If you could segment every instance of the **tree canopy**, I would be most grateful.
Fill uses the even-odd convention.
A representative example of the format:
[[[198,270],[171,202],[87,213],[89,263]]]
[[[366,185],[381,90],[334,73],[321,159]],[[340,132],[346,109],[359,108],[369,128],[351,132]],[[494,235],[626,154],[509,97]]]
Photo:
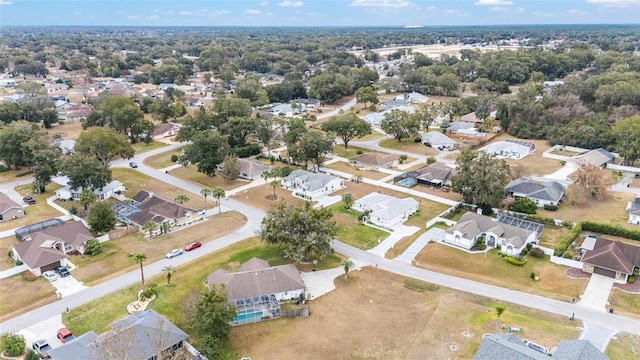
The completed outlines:
[[[391,135],[397,140],[401,142],[410,137],[417,134],[420,129],[420,122],[416,116],[407,112],[395,109],[394,109],[384,115],[381,125],[382,130]]]
[[[101,161],[103,165],[108,165],[113,158],[117,156],[127,159],[134,157],[134,150],[125,135],[116,133],[114,129],[99,127],[90,127],[81,133],[74,148],[74,152],[86,156],[94,156]]]
[[[371,124],[360,118],[354,113],[346,113],[348,114],[338,115],[332,117],[321,125],[321,129],[326,132],[330,132],[341,138],[346,150],[348,147],[348,143],[353,139],[362,137],[371,134],[372,130]]]
[[[485,213],[491,212],[491,208],[496,207],[504,196],[504,189],[510,180],[509,167],[505,160],[496,158],[494,155],[484,152],[475,153],[469,150],[464,150],[458,157],[456,161],[457,167],[457,173],[452,179],[452,190],[462,195],[465,202],[476,205],[482,208]]]

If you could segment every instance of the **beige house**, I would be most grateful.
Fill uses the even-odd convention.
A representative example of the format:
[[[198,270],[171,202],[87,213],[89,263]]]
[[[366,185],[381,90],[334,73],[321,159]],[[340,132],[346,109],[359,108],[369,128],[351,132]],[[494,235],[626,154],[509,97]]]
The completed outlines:
[[[349,164],[363,170],[376,170],[380,168],[391,168],[398,165],[400,156],[396,154],[388,154],[384,155],[376,154],[360,154],[349,159]]]
[[[0,222],[19,218],[25,216],[24,212],[23,207],[14,201],[5,194],[0,193]]]

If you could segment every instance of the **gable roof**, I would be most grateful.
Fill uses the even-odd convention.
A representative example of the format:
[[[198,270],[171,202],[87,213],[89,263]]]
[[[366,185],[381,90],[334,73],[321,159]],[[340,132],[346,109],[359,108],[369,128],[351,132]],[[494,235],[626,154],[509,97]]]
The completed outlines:
[[[47,241],[45,240],[63,242],[68,245],[82,246],[89,240],[95,238],[81,221],[73,221],[57,226],[51,227],[35,233],[31,234],[32,241],[38,240]]]
[[[142,190],[132,197],[133,202],[133,206],[140,211],[128,216],[128,219],[137,224],[142,225],[148,221],[153,221],[159,223],[167,219],[174,219],[181,218],[190,213],[196,212],[194,210],[179,204],[173,203],[159,197],[151,192]]]
[[[471,239],[485,232],[491,232],[505,239],[518,248],[522,247],[527,239],[535,231],[526,230],[510,225],[501,223],[488,216],[480,215],[470,212],[466,212],[459,220],[457,224],[445,231],[448,233],[452,233],[455,231],[460,231],[463,235],[464,238]]]
[[[187,339],[189,335],[153,310],[147,310],[134,313],[122,319],[111,324],[112,331],[98,336],[92,331],[54,349],[49,352],[52,358],[56,360],[94,359],[99,360],[107,360],[115,358],[140,359],[149,359],[161,352]]]
[[[457,131],[465,129],[471,129],[475,127],[474,123],[460,121],[456,121],[451,123],[450,124],[447,128],[447,130],[452,131]]]
[[[518,337],[511,333],[499,333],[483,338],[479,348],[473,358],[475,360],[541,360],[548,359],[548,356],[527,347]]]
[[[417,207],[419,204],[416,200],[410,197],[406,198],[400,198],[378,193],[371,193],[353,202],[364,209],[371,210],[370,217],[377,217],[383,219],[393,219],[400,215]]]
[[[239,158],[238,162],[240,166],[240,170],[241,174],[253,175],[261,173],[264,171],[269,170],[269,167],[265,165],[260,161],[255,159],[251,159]]]
[[[209,287],[212,285],[224,285],[230,301],[243,298],[306,289],[306,286],[296,266],[292,264],[270,267],[267,262],[261,259],[252,258],[252,259],[243,264],[238,271],[233,273],[223,269],[219,269],[210,274],[207,278],[207,283]]]
[[[640,215],[640,196],[638,196],[634,198],[632,202],[630,202],[630,206],[628,207],[627,212],[631,215]]]
[[[433,146],[447,145],[451,145],[456,144],[456,141],[450,138],[441,132],[437,131],[426,132],[421,134],[421,138],[423,142],[431,144]]]
[[[583,256],[582,262],[611,270],[618,271],[627,274],[631,274],[635,266],[640,266],[640,247],[635,246],[619,242],[609,240],[599,237],[595,242],[593,250],[587,250]]]
[[[475,112],[471,112],[461,117],[460,120],[462,122],[478,123],[483,122],[484,119],[478,118]]]
[[[307,190],[312,192],[321,189],[331,182],[337,178],[333,176],[321,173],[316,173],[304,170],[294,170],[292,173],[283,179],[286,182],[291,182],[300,181],[305,187],[306,185]]]
[[[398,160],[400,156],[396,154],[387,154],[383,155],[367,153],[366,154],[362,154],[349,158],[350,161],[358,162],[368,164],[381,166],[379,165],[386,165],[391,162]]]
[[[570,160],[578,164],[589,163],[595,166],[601,166],[615,159],[615,155],[605,149],[601,148],[597,148],[572,157]]]
[[[525,194],[526,197],[557,202],[564,196],[564,186],[558,182],[554,181],[543,182],[530,179],[521,178],[511,181],[505,188],[505,192],[514,193]]]
[[[562,340],[553,354],[552,358],[556,358],[564,360],[608,360],[609,358],[587,340]]]
[[[22,209],[22,206],[21,206],[10,198],[7,194],[0,193],[0,214],[3,214],[12,209]]]

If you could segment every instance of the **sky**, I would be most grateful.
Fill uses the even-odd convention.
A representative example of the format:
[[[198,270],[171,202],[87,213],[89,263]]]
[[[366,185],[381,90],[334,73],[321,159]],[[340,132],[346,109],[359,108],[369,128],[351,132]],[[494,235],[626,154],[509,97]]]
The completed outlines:
[[[430,26],[453,25],[586,24],[640,24],[640,0],[545,0],[531,1],[509,0],[291,0],[265,1],[241,0],[11,0],[0,0],[0,26],[7,25],[168,26],[393,26],[416,25]]]

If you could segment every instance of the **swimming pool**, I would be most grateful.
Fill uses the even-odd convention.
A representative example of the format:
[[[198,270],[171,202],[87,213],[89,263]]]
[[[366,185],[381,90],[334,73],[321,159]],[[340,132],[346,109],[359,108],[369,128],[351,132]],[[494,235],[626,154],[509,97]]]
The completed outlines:
[[[416,179],[412,178],[405,178],[407,179],[403,179],[397,182],[400,185],[409,188],[413,186],[417,183]]]
[[[234,319],[235,322],[240,323],[245,323],[254,322],[261,319],[262,315],[262,311],[243,311],[245,312],[240,312]]]

